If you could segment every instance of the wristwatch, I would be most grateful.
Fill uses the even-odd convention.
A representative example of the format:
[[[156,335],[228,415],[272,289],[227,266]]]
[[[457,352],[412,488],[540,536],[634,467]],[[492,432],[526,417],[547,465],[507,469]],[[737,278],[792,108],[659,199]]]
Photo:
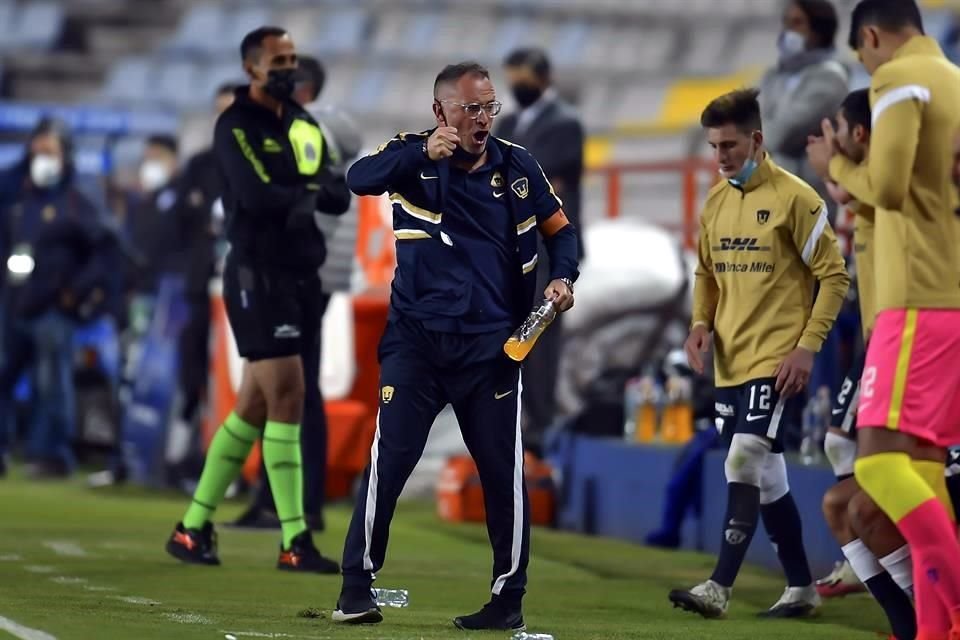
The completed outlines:
[[[574,284],[572,280],[568,278],[564,277],[565,278],[560,278],[559,280],[566,284],[572,294],[574,291]]]

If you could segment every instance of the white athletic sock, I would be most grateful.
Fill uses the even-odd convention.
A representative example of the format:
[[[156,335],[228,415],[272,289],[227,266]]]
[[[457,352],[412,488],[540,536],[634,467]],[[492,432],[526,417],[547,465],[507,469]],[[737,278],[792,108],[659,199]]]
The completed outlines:
[[[863,583],[883,572],[883,568],[874,555],[860,539],[856,539],[842,547],[842,552],[849,562],[854,573]]]
[[[908,545],[904,545],[892,553],[879,559],[880,564],[891,576],[897,585],[909,595],[913,596],[913,575],[911,554]]]

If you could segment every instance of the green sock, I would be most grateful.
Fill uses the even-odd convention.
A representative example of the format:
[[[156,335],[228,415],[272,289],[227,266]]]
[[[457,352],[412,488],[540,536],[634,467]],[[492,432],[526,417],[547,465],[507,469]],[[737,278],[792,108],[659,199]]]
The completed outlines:
[[[260,430],[244,421],[235,413],[231,412],[210,443],[202,473],[191,503],[183,519],[184,528],[200,530],[212,515],[223,498],[229,486],[238,475],[253,445],[261,434]]]
[[[300,425],[282,423],[268,420],[264,431],[263,442],[263,457],[282,530],[283,548],[289,549],[292,539],[307,529],[303,513],[303,482],[301,464]]]

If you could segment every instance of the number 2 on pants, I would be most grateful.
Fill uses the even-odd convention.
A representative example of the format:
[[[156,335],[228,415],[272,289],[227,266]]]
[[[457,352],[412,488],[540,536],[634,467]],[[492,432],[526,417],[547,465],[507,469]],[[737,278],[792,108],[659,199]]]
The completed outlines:
[[[877,376],[877,368],[874,366],[870,366],[864,372],[861,381],[861,393],[864,399],[871,399],[874,394],[874,386]]]

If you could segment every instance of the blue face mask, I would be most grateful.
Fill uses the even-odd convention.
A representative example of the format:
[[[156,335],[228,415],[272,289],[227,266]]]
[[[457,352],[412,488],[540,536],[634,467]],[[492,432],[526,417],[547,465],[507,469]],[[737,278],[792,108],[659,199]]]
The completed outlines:
[[[741,188],[749,181],[759,165],[755,158],[756,151],[755,144],[751,135],[751,142],[748,156],[743,165],[736,175],[727,180],[733,187]]]

